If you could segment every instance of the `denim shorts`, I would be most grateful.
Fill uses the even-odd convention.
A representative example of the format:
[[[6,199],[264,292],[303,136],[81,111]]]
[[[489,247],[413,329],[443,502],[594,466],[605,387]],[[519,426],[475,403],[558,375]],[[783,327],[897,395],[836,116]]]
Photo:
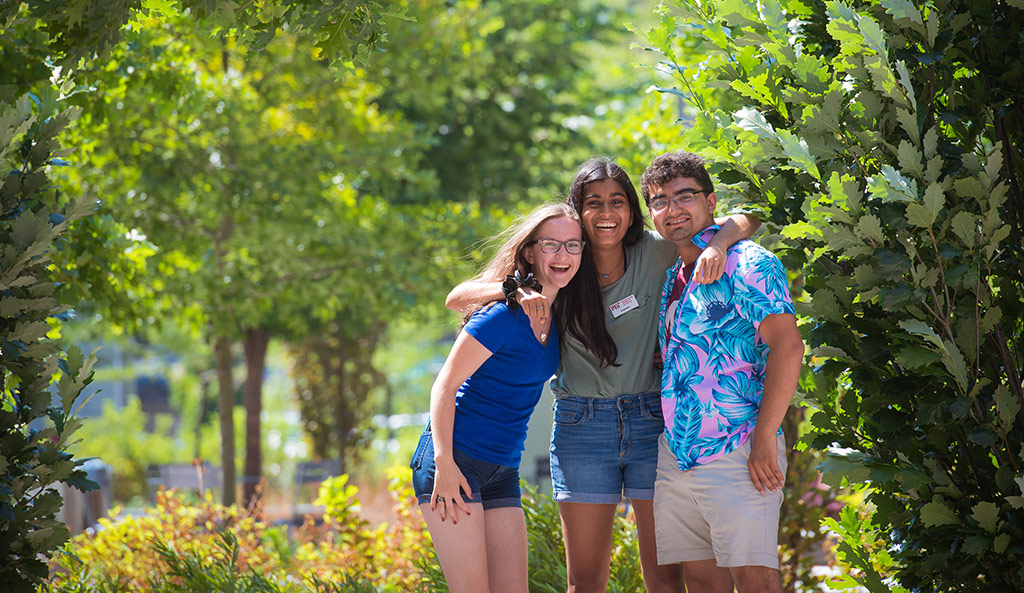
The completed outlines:
[[[520,481],[518,468],[483,461],[472,458],[458,449],[453,447],[454,461],[470,485],[472,498],[466,502],[475,503],[482,502],[484,510],[506,507],[521,507]],[[412,481],[418,504],[429,503],[433,492],[435,470],[433,441],[430,429],[428,426],[421,436],[410,465],[413,472]]]
[[[643,393],[606,399],[571,397],[556,399],[550,453],[554,497],[555,501],[618,504],[622,497],[641,500],[653,500],[658,456],[658,439],[664,430],[660,393]]]

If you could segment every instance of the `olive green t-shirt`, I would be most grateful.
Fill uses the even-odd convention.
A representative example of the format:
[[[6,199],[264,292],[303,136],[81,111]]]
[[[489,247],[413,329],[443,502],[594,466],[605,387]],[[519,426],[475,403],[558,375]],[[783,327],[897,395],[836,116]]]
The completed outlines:
[[[579,341],[568,335],[562,336],[561,359],[558,370],[550,385],[556,398],[571,396],[606,398],[645,392],[659,392],[661,388],[661,372],[654,367],[654,354],[657,348],[659,309],[661,293],[667,270],[676,260],[678,256],[675,246],[654,232],[646,231],[639,242],[627,250],[627,265],[624,275],[616,282],[602,289],[606,327],[618,348],[618,367],[601,367],[597,358]]]

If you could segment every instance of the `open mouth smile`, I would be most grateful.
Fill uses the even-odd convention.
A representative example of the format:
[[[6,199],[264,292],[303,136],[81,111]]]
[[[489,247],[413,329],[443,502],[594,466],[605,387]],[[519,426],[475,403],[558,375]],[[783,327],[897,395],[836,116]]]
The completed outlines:
[[[619,224],[614,222],[603,222],[599,223],[595,223],[595,228],[600,231],[613,231],[618,228]]]
[[[670,228],[679,226],[688,223],[691,219],[691,217],[687,215],[682,215],[666,220],[665,225]]]

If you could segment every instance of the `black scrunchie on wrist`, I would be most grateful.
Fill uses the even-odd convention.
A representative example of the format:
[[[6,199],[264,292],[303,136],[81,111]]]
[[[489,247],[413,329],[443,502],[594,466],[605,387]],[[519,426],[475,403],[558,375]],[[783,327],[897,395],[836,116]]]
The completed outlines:
[[[521,287],[526,287],[541,292],[543,287],[540,282],[530,272],[524,277],[517,268],[514,275],[507,275],[502,284],[502,289],[508,307],[513,310],[519,306],[517,299],[517,290]]]

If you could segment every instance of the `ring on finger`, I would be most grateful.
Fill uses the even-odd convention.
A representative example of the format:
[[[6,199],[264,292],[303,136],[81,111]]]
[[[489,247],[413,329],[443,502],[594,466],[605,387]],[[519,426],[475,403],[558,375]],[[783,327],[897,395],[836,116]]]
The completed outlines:
[[[445,503],[445,498],[442,496],[438,496],[437,498],[437,502],[442,504]]]

